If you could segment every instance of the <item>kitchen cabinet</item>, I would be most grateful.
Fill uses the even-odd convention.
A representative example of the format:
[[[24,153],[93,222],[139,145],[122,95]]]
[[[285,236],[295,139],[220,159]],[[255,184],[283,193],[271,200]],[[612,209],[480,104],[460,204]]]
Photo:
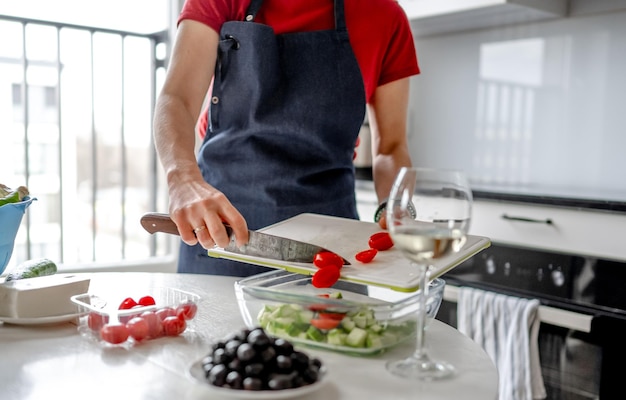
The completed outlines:
[[[521,203],[475,199],[473,207],[471,234],[486,236],[496,243],[556,252],[624,261],[626,260],[626,249],[623,238],[626,233],[626,214],[620,213]]]
[[[424,36],[511,24],[563,17],[567,15],[568,5],[568,0],[432,0],[399,0],[400,4],[404,9],[411,22],[412,29],[415,36]]]

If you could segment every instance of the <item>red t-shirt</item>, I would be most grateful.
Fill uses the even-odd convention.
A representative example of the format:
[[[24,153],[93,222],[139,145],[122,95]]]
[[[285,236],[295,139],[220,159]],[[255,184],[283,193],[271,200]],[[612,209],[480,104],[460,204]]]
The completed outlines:
[[[344,0],[346,23],[352,47],[361,70],[368,103],[377,86],[420,73],[411,30],[406,15],[396,0]],[[293,32],[332,29],[334,25],[334,2],[330,0],[265,0],[254,21],[272,26],[276,34]],[[206,24],[218,32],[224,22],[234,20],[243,20],[250,0],[186,0],[178,20],[189,19]],[[206,129],[206,111],[201,118],[199,129],[202,134]]]

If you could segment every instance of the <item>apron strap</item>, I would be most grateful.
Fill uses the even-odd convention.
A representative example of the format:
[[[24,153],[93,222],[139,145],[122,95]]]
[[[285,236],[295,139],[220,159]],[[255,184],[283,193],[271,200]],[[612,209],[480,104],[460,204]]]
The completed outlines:
[[[345,14],[344,5],[344,0],[334,0],[334,7],[335,27],[336,31],[341,32],[346,32]],[[248,8],[246,12],[245,21],[249,22],[253,21],[261,6],[264,0],[251,0]]]

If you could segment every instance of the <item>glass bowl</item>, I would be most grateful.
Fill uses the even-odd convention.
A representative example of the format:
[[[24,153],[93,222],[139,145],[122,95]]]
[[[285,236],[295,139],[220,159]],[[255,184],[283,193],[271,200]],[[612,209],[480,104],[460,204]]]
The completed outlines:
[[[242,279],[234,284],[239,307],[245,323],[250,329],[260,325],[272,336],[285,338],[295,343],[353,355],[374,355],[415,336],[417,313],[421,291],[405,293],[385,288],[340,281],[330,288],[316,288],[311,283],[311,276],[276,270]],[[441,304],[445,283],[444,279],[438,278],[430,283],[427,304],[427,318],[435,318]]]

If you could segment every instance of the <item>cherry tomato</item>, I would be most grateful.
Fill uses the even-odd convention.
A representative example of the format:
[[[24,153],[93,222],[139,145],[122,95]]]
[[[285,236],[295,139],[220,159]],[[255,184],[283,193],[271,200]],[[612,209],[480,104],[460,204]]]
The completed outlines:
[[[99,332],[102,327],[107,323],[108,323],[108,316],[106,315],[100,314],[96,312],[90,312],[87,317],[87,320],[88,326],[91,330],[95,332]]]
[[[190,320],[194,318],[196,314],[197,310],[197,304],[191,301],[187,301],[178,305],[176,309],[176,315],[180,317],[182,317],[186,320]]]
[[[317,319],[311,319],[310,321],[311,325],[319,329],[324,330],[334,329],[334,328],[338,327],[341,322],[340,320],[328,319],[321,318]]]
[[[151,296],[144,296],[140,298],[137,303],[142,306],[147,306],[154,305],[156,304],[155,299]]]
[[[171,307],[163,307],[156,311],[156,315],[163,321],[168,317],[172,316],[176,316],[177,314],[175,309]]]
[[[343,259],[338,255],[334,253],[327,251],[321,251],[315,255],[313,261],[314,265],[320,268],[324,268],[331,265],[341,268],[343,265]]]
[[[138,304],[135,300],[129,297],[122,301],[118,308],[119,309],[121,310],[130,309],[134,307]]]
[[[328,265],[327,267],[321,268],[314,273],[312,279],[312,283],[314,287],[321,288],[330,287],[338,281],[340,277],[340,267],[333,265]]]
[[[128,327],[129,334],[135,341],[139,342],[149,337],[150,329],[148,321],[142,317],[138,316],[131,319],[126,325],[127,329]]]
[[[336,312],[321,312],[317,315],[322,319],[329,319],[339,321],[343,320],[343,319],[345,315],[344,313]]]
[[[382,251],[387,250],[392,247],[394,244],[389,233],[387,232],[379,232],[370,236],[368,243],[370,248],[377,249],[375,250]]]
[[[356,260],[361,262],[363,263],[367,263],[371,262],[376,255],[378,251],[378,250],[371,248],[367,250],[365,250],[360,252],[355,255]]]
[[[100,331],[100,335],[103,340],[109,343],[114,344],[119,344],[124,342],[128,339],[129,335],[129,331],[125,324],[106,324]]]
[[[184,332],[186,328],[186,321],[183,319],[176,316],[167,316],[163,321],[163,326],[164,332],[166,336],[177,336]]]
[[[163,326],[161,318],[157,316],[156,312],[150,311],[146,311],[140,315],[148,324],[149,330],[149,334],[148,334],[150,338],[157,338],[163,336]]]

